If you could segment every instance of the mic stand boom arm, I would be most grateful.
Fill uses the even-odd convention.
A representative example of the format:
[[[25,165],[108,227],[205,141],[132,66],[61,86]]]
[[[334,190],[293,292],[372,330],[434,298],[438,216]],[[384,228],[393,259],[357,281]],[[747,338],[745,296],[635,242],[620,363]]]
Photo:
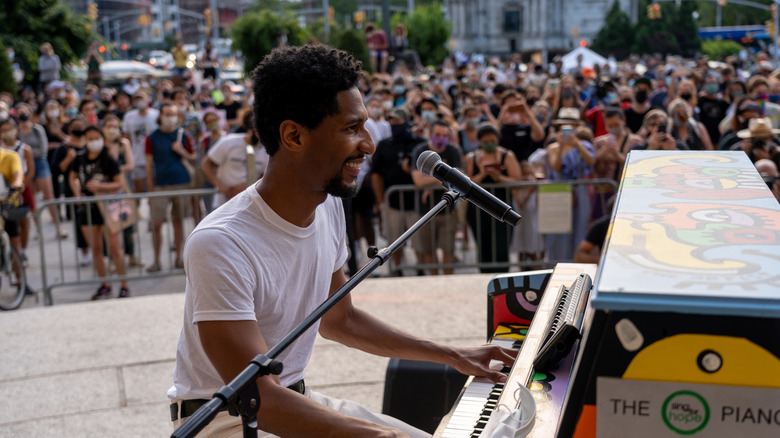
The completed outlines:
[[[329,310],[375,270],[389,260],[393,253],[404,245],[409,238],[437,215],[440,211],[453,204],[461,196],[457,191],[448,190],[437,204],[391,244],[380,251],[373,247],[369,249],[369,255],[372,259],[280,341],[265,353],[256,356],[244,370],[230,382],[218,390],[210,401],[203,405],[170,436],[174,438],[188,438],[194,436],[210,423],[225,405],[229,406],[231,415],[241,415],[242,419],[244,437],[256,437],[257,415],[260,405],[260,397],[256,382],[258,378],[271,374],[279,375],[282,371],[282,363],[274,359],[286,349]]]

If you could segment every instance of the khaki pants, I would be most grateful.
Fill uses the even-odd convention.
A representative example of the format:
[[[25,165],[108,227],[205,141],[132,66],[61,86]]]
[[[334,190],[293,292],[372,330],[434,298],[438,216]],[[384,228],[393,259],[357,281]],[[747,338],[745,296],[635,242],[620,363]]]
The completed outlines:
[[[311,399],[343,414],[354,417],[368,420],[375,423],[389,426],[402,430],[414,438],[426,438],[430,435],[403,422],[387,415],[374,413],[355,402],[333,398],[313,391],[307,387],[304,394]],[[226,410],[218,414],[198,435],[199,437],[222,438],[243,436],[241,419],[230,415]],[[186,418],[173,421],[174,429],[178,429]],[[268,438],[274,435],[258,430],[258,437]]]

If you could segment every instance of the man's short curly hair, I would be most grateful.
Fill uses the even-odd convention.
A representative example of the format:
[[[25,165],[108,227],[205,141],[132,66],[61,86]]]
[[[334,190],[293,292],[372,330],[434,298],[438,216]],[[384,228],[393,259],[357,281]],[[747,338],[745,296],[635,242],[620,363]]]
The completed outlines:
[[[357,86],[363,65],[346,52],[321,44],[298,47],[287,47],[275,50],[264,58],[252,73],[254,100],[253,108],[255,129],[269,155],[274,155],[279,148],[280,141],[279,126],[284,120],[292,120],[310,129],[315,129],[326,117],[337,113],[339,109],[336,97],[338,93]]]

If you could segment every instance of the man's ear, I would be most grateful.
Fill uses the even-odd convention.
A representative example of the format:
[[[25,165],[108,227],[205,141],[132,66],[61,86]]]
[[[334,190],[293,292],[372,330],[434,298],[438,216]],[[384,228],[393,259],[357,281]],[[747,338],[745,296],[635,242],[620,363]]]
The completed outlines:
[[[296,152],[301,151],[303,147],[302,138],[303,132],[305,128],[301,125],[291,120],[286,120],[281,123],[279,128],[280,136],[280,146],[291,151]]]

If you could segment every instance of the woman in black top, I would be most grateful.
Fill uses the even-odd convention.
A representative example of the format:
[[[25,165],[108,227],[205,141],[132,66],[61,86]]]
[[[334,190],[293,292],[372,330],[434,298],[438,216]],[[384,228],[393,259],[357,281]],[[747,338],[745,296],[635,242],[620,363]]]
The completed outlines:
[[[499,146],[499,133],[494,126],[486,123],[480,126],[477,133],[479,148],[475,151],[468,154],[464,160],[466,173],[475,183],[482,185],[489,184],[515,182],[521,180],[521,171],[519,163],[514,153],[509,150]],[[470,204],[467,216],[469,224],[477,239],[478,249],[478,262],[483,263],[509,263],[509,253],[510,231],[508,226],[497,222],[488,214]],[[508,188],[498,188],[492,191],[494,195],[509,204],[513,203]],[[479,270],[484,273],[508,272],[507,267],[486,267]]]
[[[91,125],[84,130],[86,141],[86,152],[78,155],[72,161],[68,174],[68,181],[75,198],[80,198],[118,193],[126,186],[118,163],[110,157],[102,131],[97,126]],[[96,202],[80,205],[77,214],[84,235],[91,243],[95,268],[99,277],[106,277],[107,271],[103,251],[104,220]],[[119,232],[108,232],[107,239],[111,258],[115,265],[116,271],[119,276],[124,276],[125,272],[122,250],[119,241]],[[93,297],[93,300],[109,298],[111,294],[111,285],[107,282],[103,282]],[[122,280],[119,298],[129,297],[129,290],[127,282]]]

